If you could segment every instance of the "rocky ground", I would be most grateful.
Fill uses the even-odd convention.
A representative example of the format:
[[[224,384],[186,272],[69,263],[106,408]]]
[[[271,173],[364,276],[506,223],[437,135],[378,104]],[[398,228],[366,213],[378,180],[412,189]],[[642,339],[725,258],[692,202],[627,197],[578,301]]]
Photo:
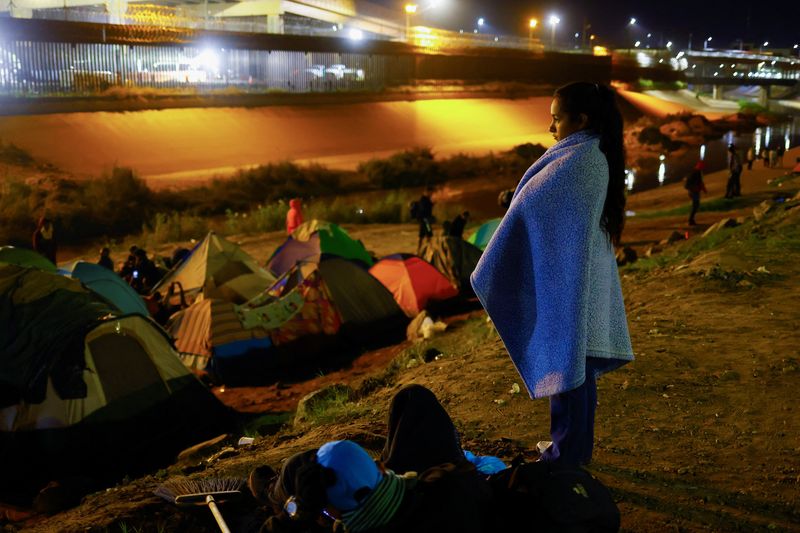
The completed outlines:
[[[629,219],[624,240],[644,257],[646,250],[674,232],[691,238],[659,246],[660,251],[620,269],[636,361],[600,380],[595,455],[590,470],[611,489],[621,511],[623,531],[800,531],[800,419],[795,399],[800,376],[800,305],[800,201],[772,202],[774,196],[794,197],[800,185],[797,180],[776,181],[786,170],[756,169],[743,175],[744,200],[698,216],[700,227],[688,228],[685,215],[674,210],[688,201],[680,184],[632,196],[628,207],[637,214]],[[513,386],[521,383],[498,337],[481,310],[450,317],[448,331],[427,341],[400,344],[362,355],[350,367],[301,383],[242,389],[214,389],[220,399],[243,412],[264,414],[263,422],[246,430],[256,441],[250,446],[235,448],[240,433],[150,476],[122,483],[106,491],[87,496],[79,507],[48,518],[39,516],[6,527],[8,531],[215,531],[207,509],[179,510],[151,494],[165,479],[186,474],[196,478],[246,475],[254,466],[266,463],[275,466],[292,453],[337,438],[351,438],[375,453],[382,448],[386,413],[391,395],[404,384],[421,383],[434,391],[453,417],[468,449],[510,460],[518,455],[533,459],[536,442],[548,437],[549,417],[547,400],[532,401]],[[391,225],[347,228],[379,255],[416,247],[415,228]],[[302,420],[292,421],[297,402],[305,393],[336,383],[347,384],[353,393],[337,393]],[[253,501],[247,498],[223,509],[235,531],[255,531],[262,517]],[[236,239],[259,260],[265,260],[283,237],[278,233]],[[740,225],[702,235],[715,221],[746,216]],[[725,175],[708,175],[709,198],[721,196]],[[436,358],[424,357],[431,348],[442,353]]]

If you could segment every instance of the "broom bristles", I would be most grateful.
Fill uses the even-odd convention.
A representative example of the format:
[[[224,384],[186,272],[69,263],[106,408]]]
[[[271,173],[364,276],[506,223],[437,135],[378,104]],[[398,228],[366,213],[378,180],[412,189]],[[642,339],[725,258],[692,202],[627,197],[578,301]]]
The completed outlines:
[[[168,481],[158,487],[154,492],[154,494],[172,503],[176,503],[176,498],[181,495],[205,493],[235,491],[239,491],[244,484],[244,480],[237,478],[207,478],[199,479],[177,478]]]

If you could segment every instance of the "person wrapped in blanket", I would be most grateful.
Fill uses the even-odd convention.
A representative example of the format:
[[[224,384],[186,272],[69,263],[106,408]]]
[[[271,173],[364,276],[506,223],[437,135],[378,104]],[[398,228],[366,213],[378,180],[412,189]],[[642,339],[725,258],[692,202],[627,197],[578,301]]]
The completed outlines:
[[[306,531],[336,531],[380,533],[412,531],[416,533],[433,532],[491,532],[492,491],[486,480],[487,475],[507,468],[495,457],[479,457],[462,450],[459,437],[452,420],[431,391],[419,385],[411,385],[397,392],[390,406],[387,439],[379,460],[375,462],[363,448],[354,442],[345,440],[328,442],[318,449],[301,452],[291,457],[276,475],[269,467],[260,467],[251,474],[248,484],[256,499],[270,505],[276,513],[265,522],[261,532]]]

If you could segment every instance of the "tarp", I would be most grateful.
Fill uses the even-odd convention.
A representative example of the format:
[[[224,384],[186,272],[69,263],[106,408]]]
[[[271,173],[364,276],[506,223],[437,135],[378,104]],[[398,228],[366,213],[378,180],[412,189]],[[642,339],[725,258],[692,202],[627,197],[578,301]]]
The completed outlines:
[[[189,302],[201,294],[206,298],[215,298],[237,303],[243,303],[261,293],[275,281],[275,277],[260,267],[257,262],[237,245],[217,235],[213,232],[209,232],[205,239],[198,244],[185,259],[171,271],[153,288],[153,292],[166,293],[173,282],[180,283]]]
[[[430,263],[443,274],[463,293],[472,291],[469,277],[480,259],[482,253],[480,249],[458,237],[435,235],[424,240],[419,254],[422,258]]]
[[[358,261],[369,267],[373,262],[371,257],[361,242],[351,238],[344,229],[333,223],[321,221],[315,219],[300,225],[292,234],[273,254],[267,262],[267,268],[278,277],[300,262],[313,262],[318,263],[323,257],[332,256]]]
[[[63,275],[76,279],[111,303],[124,314],[139,314],[143,316],[150,316],[143,299],[118,275],[112,271],[100,265],[84,261],[75,261],[59,267],[58,272]]]
[[[370,268],[369,272],[385,286],[393,295],[395,300],[409,317],[414,317],[427,306],[428,302],[434,300],[444,300],[458,296],[458,290],[445,276],[429,263],[416,256],[404,254],[395,254],[383,258]]]
[[[0,249],[0,263],[4,263],[9,264],[26,267],[37,268],[44,271],[51,272],[56,272],[56,266],[47,259],[36,252],[26,248],[19,248],[11,246],[2,246]]]
[[[496,218],[488,221],[477,228],[467,239],[468,242],[483,250],[485,249],[489,242],[489,241],[499,225],[502,218]]]

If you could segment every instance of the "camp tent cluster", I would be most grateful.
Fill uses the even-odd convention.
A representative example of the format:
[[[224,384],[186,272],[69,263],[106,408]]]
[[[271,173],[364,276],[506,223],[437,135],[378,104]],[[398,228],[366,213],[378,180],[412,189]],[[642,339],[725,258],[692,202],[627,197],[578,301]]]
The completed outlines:
[[[481,254],[479,249],[460,239],[434,237],[421,257],[398,253],[378,260],[338,225],[314,220],[302,225],[272,254],[264,269],[237,245],[211,232],[153,289],[164,297],[178,290],[187,306],[172,316],[165,330],[150,317],[143,299],[115,273],[91,262],[77,261],[58,267],[29,249],[0,246],[0,359],[0,495],[10,502],[28,497],[53,477],[90,474],[109,482],[169,462],[181,448],[226,431],[228,412],[194,373],[209,372],[228,382],[266,382],[284,368],[335,359],[343,347],[361,347],[402,338],[407,321],[434,302],[450,300],[465,292],[465,281]]]
[[[216,380],[230,384],[262,383],[274,379],[284,370],[309,364],[323,365],[349,346],[367,346],[401,339],[408,319],[415,316],[431,302],[452,299],[460,294],[455,283],[427,262],[415,256],[394,254],[376,262],[361,242],[351,238],[344,229],[332,223],[313,220],[298,227],[267,261],[267,269],[279,279],[245,302],[206,296],[172,316],[167,328],[187,366],[200,373],[207,373]],[[472,265],[449,266],[450,270],[471,272],[481,252],[465,242],[474,251]],[[200,287],[202,283],[194,282],[186,287]],[[460,260],[464,254],[449,254]]]

